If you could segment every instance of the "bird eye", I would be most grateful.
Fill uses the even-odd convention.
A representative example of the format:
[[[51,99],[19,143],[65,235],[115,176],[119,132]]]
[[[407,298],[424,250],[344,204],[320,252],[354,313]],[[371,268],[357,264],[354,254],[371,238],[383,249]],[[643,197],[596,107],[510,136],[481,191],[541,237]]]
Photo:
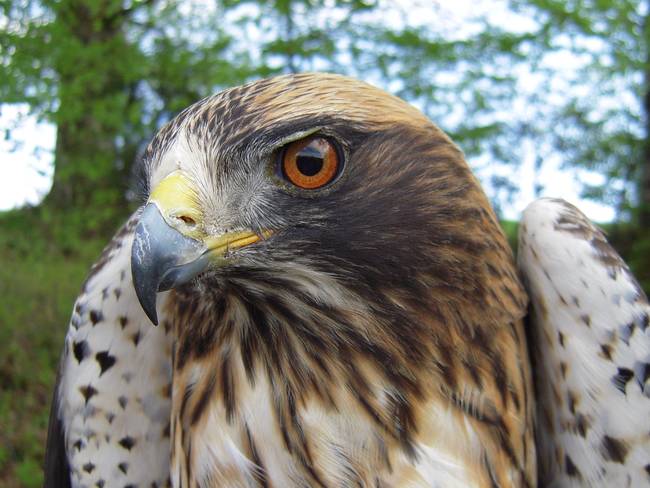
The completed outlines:
[[[283,176],[290,182],[301,189],[315,189],[323,187],[335,179],[340,172],[339,152],[332,142],[323,137],[315,136],[290,143],[284,149],[281,154],[281,167]]]

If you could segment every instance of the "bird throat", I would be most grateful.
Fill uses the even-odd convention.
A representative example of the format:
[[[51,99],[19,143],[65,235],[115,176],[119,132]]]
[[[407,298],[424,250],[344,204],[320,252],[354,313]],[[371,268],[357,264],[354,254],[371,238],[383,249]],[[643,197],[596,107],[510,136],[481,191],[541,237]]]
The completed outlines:
[[[348,429],[341,429],[343,423],[355,418],[367,428],[351,445],[364,444],[372,451],[373,469],[387,468],[390,462],[386,457],[387,445],[399,446],[401,451],[414,456],[413,439],[416,430],[414,409],[422,395],[419,369],[425,365],[424,358],[430,355],[415,323],[408,334],[399,333],[412,319],[396,309],[383,307],[369,298],[347,288],[330,276],[320,275],[292,264],[282,273],[259,270],[234,271],[227,276],[205,277],[200,285],[193,285],[171,292],[167,307],[176,339],[173,366],[172,444],[178,477],[189,476],[201,464],[198,446],[232,443],[250,460],[259,465],[256,452],[260,444],[273,446],[290,457],[307,484],[319,484],[315,454],[305,441],[307,432],[325,428],[318,436],[336,443],[336,435],[347,435]],[[211,430],[227,433],[209,441]],[[327,419],[313,424],[314,415]],[[196,477],[216,475],[195,472]]]

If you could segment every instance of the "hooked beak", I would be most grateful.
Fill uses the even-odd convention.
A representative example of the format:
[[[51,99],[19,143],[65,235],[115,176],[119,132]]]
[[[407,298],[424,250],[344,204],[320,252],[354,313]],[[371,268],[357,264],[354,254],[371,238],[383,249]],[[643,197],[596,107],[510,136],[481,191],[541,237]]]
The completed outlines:
[[[166,177],[153,191],[136,227],[131,252],[131,271],[136,295],[144,311],[154,325],[158,324],[156,305],[157,292],[171,289],[188,282],[207,268],[210,263],[224,263],[226,252],[258,242],[262,238],[251,231],[232,232],[217,236],[208,236],[202,230],[203,217],[197,202],[195,189],[190,181],[179,169]]]

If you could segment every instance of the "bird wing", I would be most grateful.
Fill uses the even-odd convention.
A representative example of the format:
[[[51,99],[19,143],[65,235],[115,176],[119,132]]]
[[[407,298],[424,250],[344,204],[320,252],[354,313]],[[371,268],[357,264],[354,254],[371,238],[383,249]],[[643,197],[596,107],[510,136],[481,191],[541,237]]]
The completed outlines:
[[[169,472],[169,434],[171,363],[171,336],[168,323],[163,318],[161,327],[154,327],[142,311],[132,286],[130,266],[131,241],[139,215],[137,211],[116,234],[93,267],[76,301],[67,333],[51,410],[45,465],[45,487],[88,486],[162,486],[167,483]]]
[[[603,233],[576,208],[562,200],[541,198],[526,209],[520,225],[518,262],[531,299],[529,335],[537,398],[537,439],[541,486],[646,486],[650,480],[650,331],[648,327],[650,308],[646,297],[624,262],[608,243]]]

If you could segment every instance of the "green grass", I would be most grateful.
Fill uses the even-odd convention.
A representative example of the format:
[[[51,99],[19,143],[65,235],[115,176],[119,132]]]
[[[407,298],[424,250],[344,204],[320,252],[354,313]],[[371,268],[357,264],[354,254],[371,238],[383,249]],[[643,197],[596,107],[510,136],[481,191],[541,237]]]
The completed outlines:
[[[0,214],[0,319],[0,487],[36,487],[42,485],[42,467],[49,409],[58,361],[74,300],[90,265],[97,257],[106,239],[96,239],[82,241],[69,239],[63,244],[33,209]]]
[[[519,222],[515,221],[509,221],[503,220],[500,222],[503,230],[512,249],[516,251],[518,234]]]

